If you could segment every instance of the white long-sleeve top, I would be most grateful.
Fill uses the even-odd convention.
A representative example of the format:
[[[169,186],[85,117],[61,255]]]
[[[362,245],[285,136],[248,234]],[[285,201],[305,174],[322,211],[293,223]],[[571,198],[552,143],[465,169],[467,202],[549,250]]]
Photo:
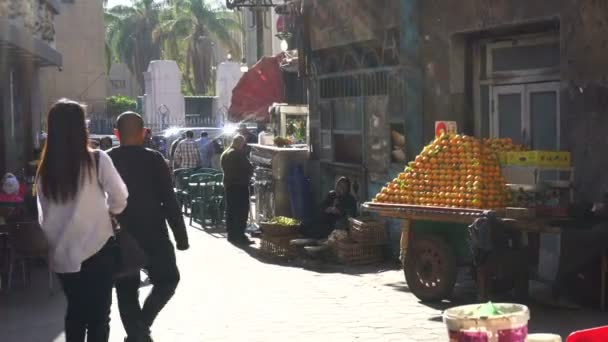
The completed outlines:
[[[104,151],[99,151],[99,160],[98,175],[93,164],[92,177],[85,177],[74,199],[63,203],[56,202],[44,196],[40,182],[37,186],[39,221],[49,243],[50,251],[50,263],[53,270],[59,273],[72,273],[79,272],[83,262],[98,252],[114,234],[112,227],[109,213],[118,214],[122,212],[127,205],[128,190],[109,157]]]

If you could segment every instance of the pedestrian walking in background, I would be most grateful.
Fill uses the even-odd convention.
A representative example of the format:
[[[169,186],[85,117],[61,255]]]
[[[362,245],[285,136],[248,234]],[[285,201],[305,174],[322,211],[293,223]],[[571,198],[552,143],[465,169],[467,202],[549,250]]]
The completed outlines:
[[[258,142],[257,141],[257,136],[249,131],[246,124],[240,124],[239,127],[238,134],[244,137],[246,144],[250,144]]]
[[[196,140],[198,146],[200,157],[200,166],[204,168],[212,168],[212,162],[213,152],[214,152],[211,148],[211,141],[208,137],[208,132],[202,132],[200,138]]]
[[[168,222],[179,250],[187,250],[189,246],[187,233],[183,218],[174,193],[170,171],[162,155],[156,151],[144,148],[144,123],[140,115],[132,112],[127,112],[120,115],[117,122],[117,132],[121,145],[111,150],[109,154],[130,191],[130,197],[128,205],[122,214],[118,217],[121,227],[135,239],[146,254],[147,264],[145,268],[152,286],[152,290],[141,307],[138,296],[138,291],[140,284],[140,275],[136,274],[116,281],[118,304],[124,328],[128,336],[125,342],[147,342],[152,341],[150,334],[151,327],[158,314],[174,294],[180,278],[173,244],[170,240],[166,223]]]
[[[232,145],[221,155],[221,165],[224,175],[223,183],[224,183],[226,203],[226,223],[228,236],[228,240],[232,243],[239,245],[248,245],[253,243],[245,234],[249,212],[249,190],[250,182],[253,172],[253,167],[248,158],[246,152],[246,142],[244,136],[238,135],[233,140]]]
[[[110,215],[120,214],[127,205],[127,189],[106,152],[89,150],[84,108],[78,103],[67,100],[60,100],[51,109],[48,115],[48,136],[37,173],[36,180],[40,224],[48,240],[50,248],[50,266],[57,273],[67,300],[67,311],[65,319],[66,342],[84,342],[86,337],[88,342],[107,342],[109,338],[110,309],[112,300],[114,253],[113,230]],[[95,165],[95,152],[99,155],[99,165]]]
[[[172,142],[170,146],[169,157],[171,161],[173,161],[176,149],[182,141],[186,139],[186,133],[183,133],[179,138]]]
[[[249,144],[257,143],[257,135],[252,134],[248,129],[246,125],[247,124],[241,124],[239,127],[238,134],[244,137],[245,143],[245,152],[248,156],[249,155],[251,151],[251,146],[250,148]]]
[[[175,151],[173,162],[174,169],[183,168],[195,168],[200,166],[200,154],[197,143],[194,139],[194,133],[191,131],[186,131],[186,139],[180,142]]]
[[[111,138],[107,136],[100,138],[99,150],[100,149],[106,151],[112,148],[113,143]]]
[[[215,139],[210,143],[209,147],[211,155],[211,167],[214,169],[221,169],[221,166],[220,159],[223,152],[224,151],[223,146],[219,139]]]
[[[145,130],[145,135],[143,147],[148,148],[154,149],[154,147],[152,133],[151,129],[147,128]]]

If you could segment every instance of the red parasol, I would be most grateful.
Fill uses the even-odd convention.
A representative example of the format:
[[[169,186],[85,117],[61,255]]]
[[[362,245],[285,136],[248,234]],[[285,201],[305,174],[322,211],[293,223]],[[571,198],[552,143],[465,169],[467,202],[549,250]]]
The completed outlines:
[[[268,109],[274,103],[279,103],[283,102],[284,96],[284,88],[280,66],[283,54],[272,57],[264,57],[243,75],[233,90],[231,105],[228,114],[229,121],[238,122],[251,120],[260,121],[269,121],[269,116]]]

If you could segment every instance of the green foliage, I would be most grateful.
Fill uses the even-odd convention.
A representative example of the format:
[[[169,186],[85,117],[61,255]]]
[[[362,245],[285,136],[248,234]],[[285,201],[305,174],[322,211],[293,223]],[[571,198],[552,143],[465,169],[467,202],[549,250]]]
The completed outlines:
[[[117,6],[107,9],[105,13],[106,33],[106,43],[109,48],[107,53],[112,61],[117,61],[125,63],[131,72],[136,78],[141,89],[144,89],[144,79],[143,74],[147,69],[150,61],[159,59],[161,55],[161,49],[159,43],[153,39],[153,33],[157,28],[159,24],[159,18],[161,6],[153,0],[135,0],[131,6]]]
[[[108,62],[117,61],[125,63],[143,88],[143,74],[151,60],[162,58],[175,60],[182,71],[185,93],[200,95],[214,93],[214,74],[213,67],[219,62],[214,58],[215,43],[229,50],[235,60],[239,60],[241,53],[240,45],[235,38],[235,34],[243,31],[241,20],[235,13],[226,10],[221,1],[195,0],[173,0],[160,3],[153,0],[134,0],[132,6],[117,6],[106,10],[106,33]]]
[[[111,96],[106,99],[107,112],[110,117],[116,117],[124,112],[129,111],[137,111],[137,101],[131,97],[123,96]]]

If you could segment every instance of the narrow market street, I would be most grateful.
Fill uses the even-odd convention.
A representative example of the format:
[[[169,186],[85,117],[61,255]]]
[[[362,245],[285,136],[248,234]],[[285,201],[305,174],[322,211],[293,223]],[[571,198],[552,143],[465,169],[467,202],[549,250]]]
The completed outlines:
[[[191,250],[177,255],[182,274],[182,281],[175,297],[160,315],[153,329],[155,341],[167,342],[222,341],[333,341],[446,341],[446,335],[441,318],[441,310],[466,300],[467,295],[457,303],[446,303],[435,306],[421,304],[406,288],[401,270],[375,267],[368,268],[316,267],[317,271],[268,263],[258,257],[256,253],[240,250],[227,243],[222,233],[212,233],[190,228]],[[32,287],[23,289],[18,275],[14,289],[0,293],[0,342],[64,342],[63,327],[64,298],[56,286],[49,296],[44,272],[34,274]],[[590,311],[544,310],[531,306],[532,314],[531,332],[549,331],[558,332],[565,336],[573,330],[604,324],[608,315]],[[124,335],[115,304],[112,313],[112,329],[110,341],[122,341]],[[143,287],[142,293],[149,291],[149,287]]]

